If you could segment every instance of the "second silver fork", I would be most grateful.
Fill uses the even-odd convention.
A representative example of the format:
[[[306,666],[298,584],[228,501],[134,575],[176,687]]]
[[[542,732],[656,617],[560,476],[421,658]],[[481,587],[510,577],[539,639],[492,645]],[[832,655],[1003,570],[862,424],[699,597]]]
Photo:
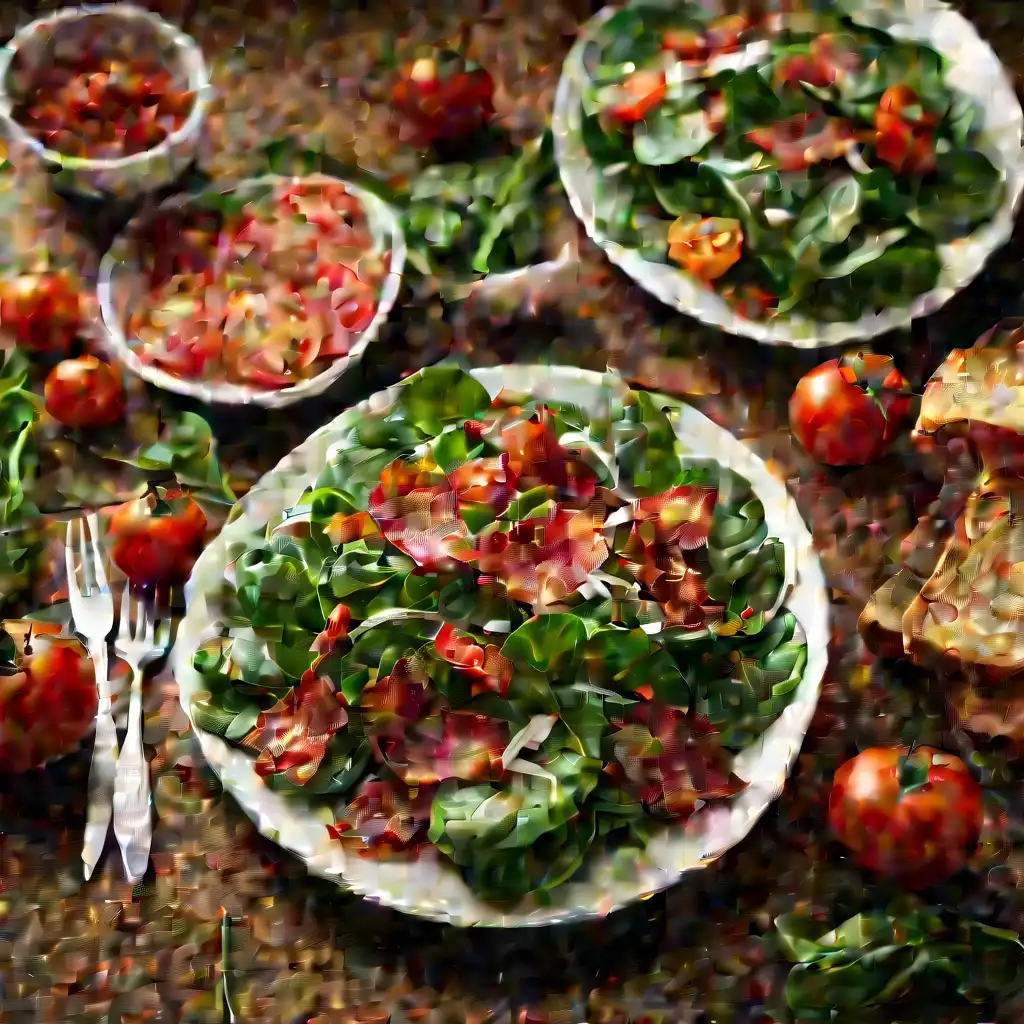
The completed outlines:
[[[152,836],[151,791],[148,762],[145,755],[142,737],[143,724],[142,687],[146,666],[166,650],[170,642],[171,623],[169,618],[161,627],[154,610],[151,614],[144,597],[137,600],[133,627],[130,586],[126,581],[123,592],[118,633],[114,641],[115,651],[130,667],[132,674],[127,732],[115,768],[114,815],[114,831],[121,851],[126,877],[132,883],[144,874],[148,866]]]

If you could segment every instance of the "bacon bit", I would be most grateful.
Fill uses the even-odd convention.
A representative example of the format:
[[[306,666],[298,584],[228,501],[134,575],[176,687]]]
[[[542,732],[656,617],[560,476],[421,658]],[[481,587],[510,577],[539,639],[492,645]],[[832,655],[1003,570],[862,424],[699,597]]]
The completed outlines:
[[[386,852],[404,852],[417,845],[424,836],[429,823],[434,788],[426,786],[410,788],[396,781],[369,780],[362,783],[354,799],[336,824],[327,826],[329,835],[360,855],[377,857]]]
[[[399,459],[381,471],[380,482],[369,497],[369,512],[388,540],[429,572],[441,569],[458,557],[468,537],[468,530],[458,514],[457,496],[448,481],[432,463],[414,463]]]
[[[459,556],[466,561],[475,562],[480,573],[492,575],[504,583],[509,597],[538,606],[553,603],[574,592],[608,557],[609,549],[601,531],[601,525],[591,512],[559,508],[545,519],[528,520],[514,525],[507,533],[495,526],[479,536],[475,549]]]
[[[716,488],[697,486],[678,486],[658,495],[639,499],[633,502],[635,522],[649,522],[653,524],[656,544],[676,544],[684,551],[696,549],[706,544],[712,516],[717,499]]]
[[[576,453],[563,447],[551,431],[542,423],[534,421],[521,421],[501,431],[502,448],[501,463],[505,470],[508,484],[523,492],[542,485],[558,487],[566,499],[574,499],[583,504],[592,501],[596,492],[596,474]]]
[[[456,666],[474,678],[473,695],[489,690],[505,696],[514,671],[513,663],[502,656],[498,647],[494,645],[481,646],[446,622],[439,631],[434,641],[435,650],[442,659]]]
[[[444,708],[415,721],[395,720],[382,722],[383,727],[372,732],[369,737],[371,746],[378,761],[386,766],[408,785],[430,785],[452,778],[475,782],[500,778],[502,770],[502,753],[510,740],[506,723],[477,714]]]
[[[471,460],[448,474],[448,480],[451,488],[456,492],[460,506],[463,502],[489,505],[497,516],[502,514],[508,507],[514,495],[514,490],[508,481],[508,474],[500,458],[495,457]]]
[[[729,797],[743,790],[747,785],[729,770],[727,757],[714,743],[713,731],[706,719],[691,719],[684,710],[652,702],[632,706],[615,724],[619,731],[612,736],[615,761],[621,766],[629,787],[652,816],[688,818],[696,808],[698,802]]]
[[[240,743],[243,747],[258,752],[255,769],[260,778],[283,773],[288,780],[297,785],[304,785],[315,774],[323,758],[327,744],[335,734],[348,723],[348,714],[331,682],[307,670],[301,682],[270,710],[260,714],[255,726]]]

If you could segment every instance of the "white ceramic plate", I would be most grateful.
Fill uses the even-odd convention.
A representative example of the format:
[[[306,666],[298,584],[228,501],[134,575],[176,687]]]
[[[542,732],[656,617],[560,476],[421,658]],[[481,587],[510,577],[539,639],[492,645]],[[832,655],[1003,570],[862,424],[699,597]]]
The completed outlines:
[[[604,237],[595,221],[595,189],[600,177],[580,138],[581,102],[588,80],[583,64],[584,48],[599,36],[602,25],[616,10],[607,7],[586,25],[566,59],[556,94],[552,126],[561,177],[573,209],[593,241],[605,251],[609,259],[660,301],[708,324],[764,343],[809,348],[825,347],[877,336],[935,312],[976,277],[990,256],[1010,239],[1024,183],[1024,116],[1007,73],[991,49],[963,16],[936,0],[863,0],[844,4],[863,23],[887,30],[894,36],[924,40],[952,63],[947,82],[978,102],[985,114],[981,149],[1003,173],[1006,186],[1004,203],[994,218],[964,238],[938,248],[942,264],[938,285],[905,307],[893,307],[851,322],[824,323],[797,316],[752,321],[739,315],[723,299],[677,267],[645,260],[638,252]],[[702,0],[702,6],[719,13],[722,9],[721,0]]]
[[[608,856],[594,855],[581,875],[552,891],[547,906],[527,900],[509,912],[479,900],[445,858],[382,862],[349,856],[325,831],[329,818],[318,818],[307,805],[269,790],[255,773],[253,759],[212,734],[196,730],[204,754],[224,784],[264,834],[305,862],[312,873],[335,881],[368,898],[405,912],[459,925],[536,926],[599,916],[676,883],[684,873],[707,865],[742,840],[781,791],[815,709],[827,659],[828,605],[823,574],[808,531],[783,483],[770,473],[762,461],[730,434],[693,409],[667,399],[679,439],[688,456],[713,459],[747,479],[764,505],[769,534],[784,541],[791,589],[785,601],[804,629],[808,644],[807,666],[791,703],[758,741],[737,756],[734,771],[750,784],[735,799],[702,807],[687,823],[662,829],[625,875]],[[182,706],[190,716],[193,696],[206,688],[203,680],[192,668],[193,653],[218,630],[207,597],[216,591],[233,554],[264,537],[266,524],[293,506],[326,466],[332,450],[366,411],[390,407],[394,389],[375,395],[317,431],[264,478],[241,503],[241,512],[199,558],[187,587],[188,607],[172,656]],[[607,390],[627,391],[621,378],[565,367],[506,366],[472,372],[493,396],[504,388],[597,411]]]
[[[395,211],[375,195],[345,181],[346,190],[361,201],[377,253],[391,251],[389,269],[380,287],[374,318],[354,340],[347,355],[331,360],[320,373],[289,388],[263,389],[228,382],[183,379],[138,358],[135,340],[126,336],[125,323],[136,305],[146,301],[145,275],[140,272],[132,237],[137,225],[165,209],[185,209],[196,196],[173,195],[153,211],[144,211],[113,244],[101,261],[96,292],[109,350],[126,369],[159,388],[192,397],[208,404],[256,405],[266,408],[281,408],[326,391],[349,367],[356,363],[376,336],[397,300],[406,256],[404,235]],[[207,195],[215,191],[242,195],[263,193],[269,186],[287,183],[339,181],[327,175],[315,174],[292,178],[270,175],[231,185],[212,185],[196,195]]]

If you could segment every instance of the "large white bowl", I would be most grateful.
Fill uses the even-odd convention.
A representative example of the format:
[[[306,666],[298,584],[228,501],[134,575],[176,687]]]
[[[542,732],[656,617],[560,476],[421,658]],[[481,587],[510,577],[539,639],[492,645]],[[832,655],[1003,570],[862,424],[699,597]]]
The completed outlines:
[[[0,52],[0,124],[16,161],[19,150],[32,153],[55,174],[58,186],[86,195],[131,199],[162,188],[177,180],[194,161],[213,91],[201,49],[191,37],[152,13],[133,5],[115,3],[66,8],[38,19],[20,30]],[[74,36],[89,19],[107,18],[113,26],[142,29],[151,35],[167,66],[183,86],[196,94],[194,105],[184,124],[158,145],[144,152],[111,159],[93,159],[69,156],[47,148],[11,116],[15,98],[9,94],[9,73],[16,55],[32,68],[44,62],[50,41]]]
[[[390,251],[389,269],[381,286],[373,319],[354,340],[348,355],[331,360],[319,374],[286,389],[261,389],[233,383],[183,379],[141,360],[126,330],[127,319],[138,304],[147,301],[147,275],[140,265],[135,236],[151,218],[169,210],[184,210],[199,196],[216,192],[246,196],[286,183],[312,183],[338,180],[326,175],[317,174],[300,177],[265,176],[232,185],[212,186],[197,194],[172,196],[153,211],[144,211],[113,244],[101,261],[97,286],[97,298],[110,352],[126,369],[158,387],[195,398],[208,404],[254,405],[266,408],[281,408],[325,391],[351,366],[360,359],[367,346],[374,340],[398,297],[406,255],[404,235],[396,213],[378,197],[346,181],[346,190],[361,201],[377,252]]]
[[[546,905],[528,899],[511,911],[480,901],[445,858],[404,861],[373,860],[350,856],[326,831],[327,818],[318,818],[308,806],[270,790],[255,773],[253,759],[215,735],[195,729],[203,752],[223,783],[262,832],[306,863],[312,873],[333,880],[370,899],[402,911],[463,926],[538,926],[599,916],[672,885],[685,873],[707,865],[743,839],[780,792],[815,710],[828,655],[828,603],[822,570],[809,534],[784,484],[770,473],[761,460],[735,438],[690,407],[675,403],[672,422],[688,456],[714,459],[745,477],[763,503],[770,534],[781,538],[793,559],[793,585],[786,602],[804,629],[808,644],[808,663],[792,702],[757,742],[738,755],[734,770],[750,785],[731,801],[704,806],[686,823],[664,828],[624,874],[608,856],[595,853],[579,877],[553,890]],[[332,451],[366,412],[389,407],[395,401],[394,389],[374,395],[316,432],[274,469],[242,500],[240,513],[199,558],[186,589],[188,608],[171,658],[183,708],[191,716],[192,698],[206,686],[192,665],[193,653],[218,629],[209,597],[216,593],[234,552],[263,538],[266,524],[292,506],[323,471]],[[609,389],[624,393],[627,387],[618,377],[563,367],[507,366],[472,372],[493,396],[504,388],[597,411]]]
[[[595,167],[580,138],[581,102],[588,79],[583,63],[584,48],[599,36],[603,23],[616,11],[607,7],[585,26],[566,60],[556,94],[552,126],[559,170],[571,204],[592,240],[604,250],[612,262],[663,303],[732,334],[749,337],[763,343],[809,348],[825,347],[877,336],[934,312],[976,277],[990,256],[1010,239],[1024,184],[1024,116],[1008,75],[990,47],[963,16],[936,0],[848,0],[842,4],[862,22],[884,29],[896,37],[924,40],[950,61],[949,83],[978,102],[985,114],[981,148],[1003,173],[1006,187],[1004,202],[994,218],[964,238],[938,248],[942,264],[938,285],[904,307],[894,307],[848,322],[826,323],[792,315],[754,321],[738,314],[722,298],[677,267],[645,260],[635,249],[627,248],[604,236],[595,222],[595,191],[601,172]],[[702,0],[702,6],[719,13],[724,9],[721,0]],[[779,8],[777,0],[768,7]]]

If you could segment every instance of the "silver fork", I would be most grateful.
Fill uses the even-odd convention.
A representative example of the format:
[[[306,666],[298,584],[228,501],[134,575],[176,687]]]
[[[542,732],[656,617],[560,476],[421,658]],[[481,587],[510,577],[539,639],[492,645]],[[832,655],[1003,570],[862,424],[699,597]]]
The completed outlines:
[[[134,630],[131,624],[131,606],[130,585],[126,582],[122,596],[119,629],[114,641],[115,651],[131,668],[132,676],[127,732],[115,769],[114,814],[114,832],[121,850],[126,876],[131,883],[144,875],[149,861],[152,833],[151,792],[148,763],[145,756],[142,740],[142,684],[145,667],[168,648],[172,624],[169,619],[161,625],[154,612],[150,613],[145,598],[136,602]]]
[[[111,818],[115,763],[118,753],[117,731],[112,714],[113,696],[109,678],[107,638],[113,626],[113,600],[104,570],[97,515],[93,513],[78,521],[77,546],[75,540],[75,520],[68,523],[65,550],[66,572],[71,610],[75,630],[85,638],[89,654],[94,664],[98,696],[94,747],[88,783],[88,808],[82,854],[85,880],[90,878],[102,852]],[[76,571],[76,557],[81,569],[81,584]]]

